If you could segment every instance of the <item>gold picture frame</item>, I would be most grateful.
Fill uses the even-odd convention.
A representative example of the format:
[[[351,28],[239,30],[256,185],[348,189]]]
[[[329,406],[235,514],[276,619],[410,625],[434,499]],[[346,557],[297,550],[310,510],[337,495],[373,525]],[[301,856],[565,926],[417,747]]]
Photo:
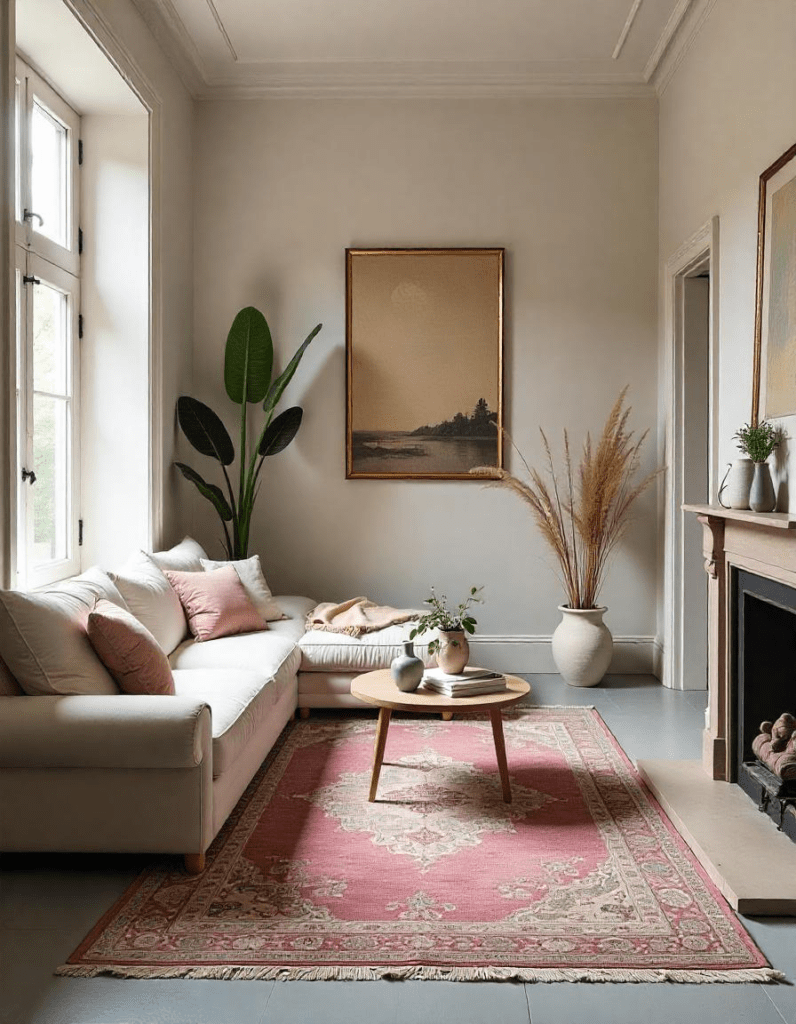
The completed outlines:
[[[346,253],[346,479],[473,479],[468,470],[477,465],[503,466],[503,314],[504,248],[452,248],[348,249]]]
[[[796,161],[795,143],[762,173],[759,180],[758,225],[753,375],[752,424],[796,414]]]

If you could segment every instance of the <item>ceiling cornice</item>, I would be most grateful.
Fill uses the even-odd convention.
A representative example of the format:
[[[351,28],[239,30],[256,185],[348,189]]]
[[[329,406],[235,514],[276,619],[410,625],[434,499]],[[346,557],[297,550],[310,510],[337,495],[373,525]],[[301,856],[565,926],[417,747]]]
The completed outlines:
[[[654,96],[654,90],[639,76],[590,72],[580,73],[540,72],[532,67],[519,68],[510,64],[478,62],[441,65],[430,62],[337,62],[321,64],[265,64],[242,66],[237,74],[211,77],[200,94],[202,99],[223,98],[513,98],[541,96],[594,97],[633,97]]]
[[[685,7],[667,43],[657,56],[657,63],[650,69],[651,59],[648,65],[649,73],[648,80],[654,87],[658,97],[662,95],[705,24],[717,0],[681,0],[679,7]]]
[[[661,96],[717,0],[679,0],[640,76],[599,70],[540,70],[538,65],[521,65],[514,62],[355,62],[234,63],[228,71],[214,72],[205,65],[172,0],[136,0],[132,1],[190,93],[197,99],[230,98],[500,98],[551,97],[596,98]],[[623,35],[629,31],[638,8],[634,2]]]
[[[208,81],[207,73],[200,55],[192,39],[171,0],[132,0],[134,4],[157,42],[176,71],[187,89],[195,97],[200,96],[207,87]]]

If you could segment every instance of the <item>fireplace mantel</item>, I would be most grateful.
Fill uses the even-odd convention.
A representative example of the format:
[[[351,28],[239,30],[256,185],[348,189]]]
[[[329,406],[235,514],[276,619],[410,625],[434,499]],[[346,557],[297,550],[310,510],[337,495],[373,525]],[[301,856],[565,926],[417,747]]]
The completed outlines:
[[[729,784],[733,769],[730,763],[733,705],[731,655],[732,598],[731,589],[733,569],[742,569],[796,588],[796,516],[785,513],[758,513],[707,505],[683,505],[684,510],[695,514],[703,527],[703,555],[708,576],[708,710],[701,761],[638,761],[638,768],[643,778],[730,904],[741,913],[796,915],[796,849],[790,839],[778,830],[738,786]]]
[[[703,742],[703,767],[714,780],[730,779],[731,676],[730,667],[730,570],[735,566],[796,588],[796,532],[796,517],[786,513],[759,513],[707,505],[683,505],[684,510],[694,513],[704,529],[703,554],[709,579],[709,644],[708,667],[709,711]]]

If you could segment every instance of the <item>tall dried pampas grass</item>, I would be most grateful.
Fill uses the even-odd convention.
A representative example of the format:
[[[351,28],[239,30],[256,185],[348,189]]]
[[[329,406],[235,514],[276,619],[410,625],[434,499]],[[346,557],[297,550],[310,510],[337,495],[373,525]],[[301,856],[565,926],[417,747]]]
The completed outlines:
[[[556,556],[569,607],[576,609],[597,608],[597,597],[603,583],[609,558],[628,525],[631,506],[661,471],[657,469],[638,483],[632,482],[640,466],[640,453],[647,431],[636,441],[626,426],[631,408],[625,408],[626,387],[621,392],[612,409],[596,446],[588,434],[578,466],[574,467],[568,432],[564,431],[563,472],[557,473],[548,438],[540,427],[546,463],[543,473],[529,466],[509,436],[505,435],[518,453],[529,475],[528,483],[504,470],[483,466],[472,469],[470,474],[490,479],[488,486],[504,486],[526,502],[540,531]]]

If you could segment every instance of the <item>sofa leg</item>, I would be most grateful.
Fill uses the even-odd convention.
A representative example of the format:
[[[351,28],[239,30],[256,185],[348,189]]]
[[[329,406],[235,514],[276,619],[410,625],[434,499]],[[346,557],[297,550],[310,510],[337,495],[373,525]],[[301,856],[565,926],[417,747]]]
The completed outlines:
[[[310,717],[310,707],[300,707],[298,708],[300,718],[305,720]]]
[[[453,718],[453,711],[445,711],[441,713],[441,717],[443,721],[451,721]]]
[[[205,853],[198,854],[188,854],[184,855],[184,864],[186,872],[190,875],[198,875],[205,869]]]

